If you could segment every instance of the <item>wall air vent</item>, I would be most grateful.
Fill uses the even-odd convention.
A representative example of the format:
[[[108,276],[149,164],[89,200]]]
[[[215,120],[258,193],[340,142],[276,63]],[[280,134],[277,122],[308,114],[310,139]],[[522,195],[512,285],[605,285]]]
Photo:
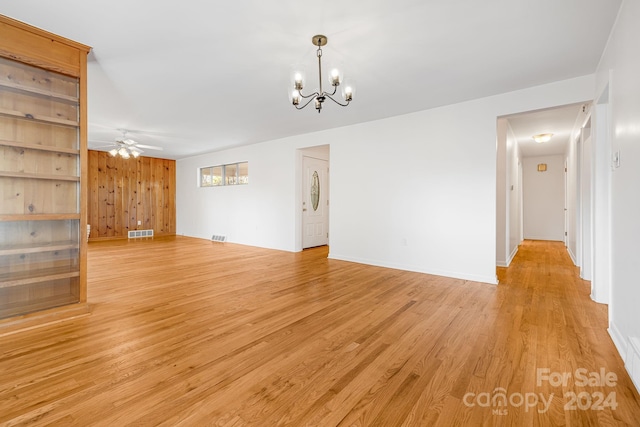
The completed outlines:
[[[132,230],[128,231],[128,238],[135,238],[152,237],[154,236],[154,232],[152,228],[148,230]]]
[[[211,239],[212,241],[217,242],[225,242],[226,240],[226,236],[224,235],[213,235]]]

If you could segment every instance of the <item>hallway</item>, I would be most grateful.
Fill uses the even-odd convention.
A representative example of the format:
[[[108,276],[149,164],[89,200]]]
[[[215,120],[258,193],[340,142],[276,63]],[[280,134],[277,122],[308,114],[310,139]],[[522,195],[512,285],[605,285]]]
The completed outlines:
[[[626,424],[621,420],[640,420],[640,399],[608,334],[607,306],[593,302],[590,297],[590,283],[579,278],[579,269],[572,263],[563,242],[525,240],[520,244],[518,252],[509,268],[497,268],[500,295],[508,300],[500,312],[498,321],[511,330],[509,358],[515,365],[531,365],[523,371],[521,390],[555,394],[557,399],[564,393],[564,401],[558,401],[557,410],[562,412],[565,404],[564,417],[568,425]],[[535,383],[546,374],[552,378],[554,373],[563,375],[568,379],[562,388],[548,386],[555,378],[543,379],[542,387]],[[617,376],[615,388],[607,386],[601,377],[603,372]],[[611,410],[616,402],[617,409],[610,411],[606,408],[606,396],[611,396]],[[620,416],[627,406],[633,415],[629,418]],[[589,376],[592,381],[584,381],[582,376]]]

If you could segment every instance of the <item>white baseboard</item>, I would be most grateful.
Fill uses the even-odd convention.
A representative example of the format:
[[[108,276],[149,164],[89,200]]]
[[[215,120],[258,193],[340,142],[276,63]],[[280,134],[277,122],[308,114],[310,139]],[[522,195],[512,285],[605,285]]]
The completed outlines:
[[[567,251],[574,265],[577,266],[576,257],[572,252],[570,248],[567,245]]]
[[[507,266],[510,265],[510,264],[517,253],[519,249],[519,245],[516,245],[509,257],[507,262]]]
[[[415,272],[453,278],[496,285],[498,284],[497,276],[483,276],[449,271],[430,269],[425,269],[409,265],[382,262],[380,261],[354,257],[350,257],[329,253],[328,258],[338,260],[376,266],[414,272]]]
[[[517,253],[519,248],[519,244],[518,246],[516,246],[512,252],[508,257],[506,261],[497,261],[496,264],[499,267],[509,267],[513,259]]]
[[[621,357],[624,361],[625,356],[627,352],[627,342],[624,337],[614,323],[610,322],[608,330],[609,334]]]
[[[537,235],[535,236],[529,235],[524,237],[524,240],[534,240],[553,241],[564,242],[564,237],[554,236],[545,236]]]
[[[625,367],[638,393],[640,393],[640,338],[634,337],[630,337],[627,340],[614,323],[610,322],[608,331],[618,352],[625,363]]]
[[[627,355],[625,362],[625,366],[637,390],[640,394],[640,339],[635,337],[630,337],[628,346]]]

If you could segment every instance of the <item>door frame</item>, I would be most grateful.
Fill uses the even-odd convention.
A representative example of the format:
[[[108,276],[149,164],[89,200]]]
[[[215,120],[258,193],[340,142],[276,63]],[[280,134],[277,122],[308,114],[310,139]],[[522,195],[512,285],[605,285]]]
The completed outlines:
[[[302,245],[303,236],[302,213],[303,189],[303,158],[304,156],[327,160],[329,170],[327,173],[328,194],[329,206],[331,206],[330,200],[331,194],[331,186],[330,171],[331,167],[330,154],[330,144],[324,144],[322,145],[306,147],[297,149],[295,155],[294,209],[295,233],[295,252],[299,252],[303,250]],[[328,222],[329,240],[329,247],[331,243],[331,210],[329,207],[329,218]]]

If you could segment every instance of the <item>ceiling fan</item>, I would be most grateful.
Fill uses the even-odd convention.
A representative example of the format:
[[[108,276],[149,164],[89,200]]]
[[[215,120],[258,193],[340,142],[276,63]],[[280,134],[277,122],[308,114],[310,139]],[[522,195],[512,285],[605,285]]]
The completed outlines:
[[[118,131],[122,132],[122,136],[117,138],[114,142],[107,146],[97,147],[98,148],[111,148],[108,152],[112,157],[120,156],[125,159],[132,157],[137,158],[144,152],[142,149],[158,150],[162,151],[163,147],[141,144],[127,137],[128,130],[122,129],[118,129]]]

